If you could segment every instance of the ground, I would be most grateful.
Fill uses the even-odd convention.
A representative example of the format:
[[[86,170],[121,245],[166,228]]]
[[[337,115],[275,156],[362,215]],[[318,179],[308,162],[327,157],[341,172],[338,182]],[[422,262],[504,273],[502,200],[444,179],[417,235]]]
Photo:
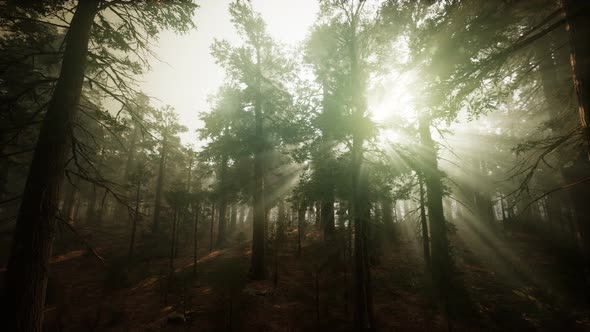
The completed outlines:
[[[296,231],[292,229],[285,240],[281,242],[277,258],[270,242],[268,255],[269,277],[267,281],[253,282],[248,281],[249,245],[243,233],[236,231],[227,248],[209,252],[206,235],[201,240],[196,278],[192,267],[191,248],[180,249],[174,264],[176,272],[169,283],[166,271],[170,263],[165,254],[153,260],[140,256],[127,265],[124,236],[118,242],[106,233],[87,239],[105,259],[106,266],[85,250],[64,249],[53,260],[46,311],[45,331],[352,331],[353,314],[349,289],[352,282],[346,264],[346,250],[335,245],[324,245],[316,231],[308,231],[301,255],[297,254]],[[451,326],[455,331],[590,331],[590,323],[583,290],[575,287],[580,284],[575,268],[567,269],[571,262],[563,262],[561,251],[548,249],[547,243],[523,231],[499,232],[485,236],[475,232],[460,232],[453,236],[456,281],[462,290],[454,292]],[[420,246],[412,231],[400,229],[394,241],[385,240],[372,270],[376,321],[379,331],[447,331],[447,317],[436,302],[422,258]],[[150,248],[140,244],[138,251],[148,252]]]

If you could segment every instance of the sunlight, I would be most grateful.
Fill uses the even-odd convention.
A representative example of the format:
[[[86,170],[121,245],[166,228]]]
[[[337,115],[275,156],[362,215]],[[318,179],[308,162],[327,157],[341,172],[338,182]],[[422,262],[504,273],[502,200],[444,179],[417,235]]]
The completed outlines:
[[[371,89],[371,93],[368,94],[368,105],[371,119],[377,123],[380,127],[378,140],[383,143],[399,141],[400,137],[399,130],[401,126],[415,125],[418,115],[416,101],[417,88],[418,86],[417,74],[413,72],[393,72],[386,76]]]
[[[215,62],[209,48],[215,38],[240,41],[229,18],[229,0],[202,2],[197,12],[194,21],[200,29],[190,31],[187,35],[180,35],[165,30],[154,48],[159,57],[151,62],[151,71],[143,77],[141,88],[149,95],[155,97],[154,103],[174,105],[181,122],[190,129],[181,135],[181,142],[194,144],[197,148],[205,144],[197,139],[194,130],[203,126],[197,115],[208,110],[210,106],[207,101],[209,95],[214,94],[224,81],[225,73]],[[253,1],[254,6],[261,14],[266,22],[268,31],[280,43],[292,46],[306,38],[308,27],[312,25],[320,7],[316,0],[302,0],[295,2],[264,0]]]
[[[0,237],[5,239],[0,251],[5,331],[195,329],[235,331],[325,330],[330,331],[454,330],[477,331],[555,330],[590,331],[587,276],[590,269],[590,232],[585,232],[590,215],[590,164],[585,134],[588,128],[585,87],[590,86],[588,36],[583,1],[495,1],[311,0],[118,1],[76,0],[68,1],[0,1],[0,156]]]

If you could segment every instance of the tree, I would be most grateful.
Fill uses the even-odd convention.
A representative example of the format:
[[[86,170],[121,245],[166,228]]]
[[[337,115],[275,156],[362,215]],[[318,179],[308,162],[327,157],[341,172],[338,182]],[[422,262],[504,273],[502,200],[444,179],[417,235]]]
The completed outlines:
[[[582,182],[587,182],[590,171],[590,129],[589,125],[590,117],[590,47],[587,41],[587,37],[590,32],[590,23],[588,19],[590,8],[586,2],[577,0],[561,0],[567,23],[567,31],[569,36],[570,54],[570,61],[572,69],[572,76],[577,99],[582,138],[586,146],[580,153],[573,166],[566,174],[571,183]],[[584,259],[584,267],[588,294],[590,287],[590,221],[590,210],[584,198],[590,196],[590,185],[586,183],[578,183],[572,192],[573,203],[576,209],[578,229],[581,236],[581,243]]]
[[[42,125],[18,215],[9,262],[7,266],[4,300],[5,306],[3,310],[6,326],[9,330],[20,331],[41,331],[47,275],[57,211],[57,201],[64,172],[68,148],[70,143],[71,123],[76,113],[82,88],[90,33],[94,18],[98,10],[99,1],[83,1],[78,6],[72,20],[68,35],[63,61],[68,66],[63,66],[54,92],[50,100],[46,115]]]
[[[152,229],[154,233],[158,233],[159,229],[160,215],[162,207],[162,197],[164,190],[164,184],[166,173],[166,163],[171,152],[178,150],[178,146],[180,141],[176,135],[180,132],[187,131],[186,127],[179,124],[178,119],[178,115],[171,106],[167,106],[160,109],[154,113],[154,125],[159,135],[159,141],[160,149],[158,158],[159,162],[154,206],[153,225]]]
[[[129,174],[129,180],[132,186],[135,187],[135,206],[132,224],[131,234],[128,257],[131,260],[133,256],[136,236],[137,225],[140,220],[140,213],[141,191],[142,185],[144,185],[147,178],[149,178],[150,173],[146,168],[144,164],[136,162],[136,166],[134,171]]]
[[[114,1],[104,2],[89,0],[78,2],[68,28],[65,43],[60,74],[48,104],[29,171],[17,219],[12,248],[6,273],[3,315],[6,327],[10,330],[21,331],[40,331],[48,268],[55,225],[59,190],[63,179],[67,161],[67,154],[71,145],[72,122],[77,113],[85,78],[90,41],[102,40],[104,49],[109,45],[115,47],[111,42],[115,40],[126,43],[136,37],[131,33],[137,26],[130,24],[131,29],[117,30],[104,19],[98,24],[94,22],[97,15],[107,8],[117,11],[116,7],[125,6],[131,10],[122,16],[124,22],[143,8],[149,8],[151,13],[142,17],[148,19],[156,17],[150,24],[153,28],[147,37],[154,36],[159,28],[175,25],[180,32],[192,24],[182,14],[194,11],[195,6],[188,2],[179,2],[171,5],[164,9],[141,2],[131,4]],[[63,3],[57,1],[50,4],[32,4],[31,10],[42,14],[61,10]],[[160,10],[167,11],[174,14],[165,18],[157,18]],[[127,45],[119,45],[121,51],[126,52],[134,51]],[[137,48],[145,49],[145,43]],[[113,55],[106,51],[105,55]]]
[[[253,160],[253,182],[252,189],[253,219],[253,236],[250,275],[252,279],[264,279],[266,275],[264,247],[265,235],[265,217],[267,209],[264,196],[265,188],[264,178],[265,174],[264,166],[265,160],[265,154],[270,150],[267,141],[268,135],[265,123],[274,109],[273,104],[288,97],[282,83],[289,75],[289,62],[285,60],[276,44],[272,40],[266,31],[265,25],[260,15],[253,10],[250,4],[246,2],[237,1],[230,4],[230,14],[234,25],[239,34],[243,37],[243,45],[236,47],[231,46],[229,42],[216,40],[212,47],[212,52],[218,63],[223,66],[228,73],[231,81],[245,85],[244,94],[247,103],[253,114],[251,141]]]

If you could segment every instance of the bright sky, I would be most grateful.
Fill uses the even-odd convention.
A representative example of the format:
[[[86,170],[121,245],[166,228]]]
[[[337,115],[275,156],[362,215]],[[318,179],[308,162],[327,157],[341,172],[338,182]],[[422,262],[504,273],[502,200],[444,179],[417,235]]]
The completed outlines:
[[[203,0],[197,2],[200,6],[194,18],[198,29],[185,35],[177,35],[171,32],[163,32],[154,50],[163,62],[153,61],[152,71],[145,76],[141,85],[142,90],[149,95],[158,99],[154,105],[173,105],[179,114],[181,123],[189,127],[189,131],[182,136],[183,143],[195,143],[196,137],[195,129],[199,126],[198,114],[208,109],[207,97],[211,94],[215,93],[224,80],[225,73],[222,68],[218,67],[210,53],[210,46],[215,38],[228,40],[232,42],[239,40],[229,16],[228,6],[231,0]],[[318,9],[318,0],[252,0],[255,10],[261,13],[267,24],[268,30],[277,41],[292,46],[303,40],[306,36],[309,28],[315,20]]]

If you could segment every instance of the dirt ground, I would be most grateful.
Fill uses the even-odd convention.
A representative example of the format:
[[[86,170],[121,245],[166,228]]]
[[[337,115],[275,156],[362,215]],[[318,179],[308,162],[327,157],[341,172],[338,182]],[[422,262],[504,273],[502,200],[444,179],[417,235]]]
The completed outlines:
[[[345,248],[323,244],[316,231],[307,233],[301,255],[297,254],[296,231],[291,229],[286,240],[280,244],[278,254],[274,255],[273,243],[269,242],[268,259],[268,280],[263,282],[248,282],[249,243],[241,240],[246,236],[238,230],[226,248],[209,252],[207,236],[201,236],[196,276],[192,264],[192,249],[181,247],[174,264],[176,273],[171,277],[166,273],[170,261],[165,253],[149,260],[141,253],[131,264],[127,263],[125,237],[115,240],[108,231],[87,240],[105,260],[106,266],[85,250],[63,248],[52,262],[45,318],[45,331],[352,331],[353,309],[350,288],[352,282]],[[583,290],[575,287],[580,284],[579,275],[569,262],[564,262],[559,251],[547,249],[547,245],[537,238],[516,232],[486,236],[466,229],[453,236],[456,282],[460,287],[452,293],[451,326],[454,331],[590,331],[590,321]],[[443,313],[435,298],[424,266],[420,247],[412,232],[401,230],[396,241],[383,241],[372,270],[375,313],[379,331],[446,331],[448,327],[447,315]],[[140,253],[149,251],[149,245],[140,244],[136,250]]]

